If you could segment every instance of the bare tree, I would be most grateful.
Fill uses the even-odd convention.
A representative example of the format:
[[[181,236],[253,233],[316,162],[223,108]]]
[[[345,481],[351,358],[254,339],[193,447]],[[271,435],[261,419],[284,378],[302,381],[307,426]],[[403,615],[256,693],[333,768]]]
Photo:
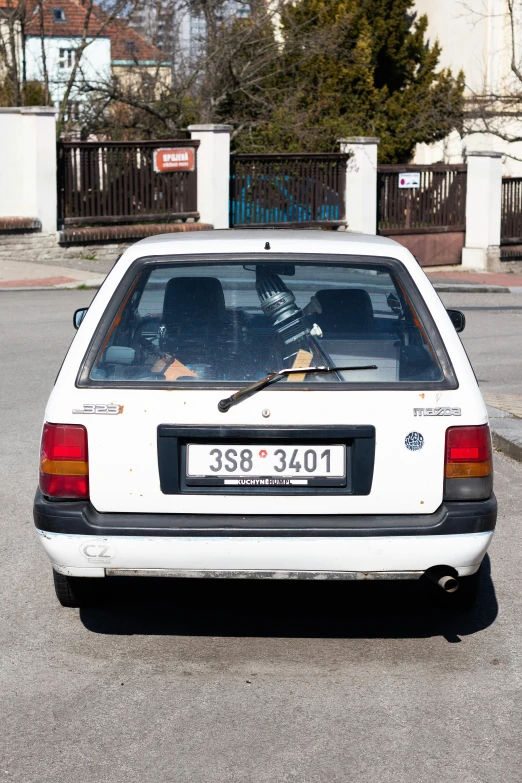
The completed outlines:
[[[479,92],[473,92],[468,98],[463,135],[489,134],[509,144],[522,142],[522,45],[521,41],[522,25],[522,0],[507,0],[505,11],[502,17],[504,32],[509,48],[509,71],[503,74],[498,83],[491,85]],[[522,162],[522,156],[518,156],[512,152],[504,152],[506,157]],[[480,18],[487,23],[492,21],[492,17],[480,14]]]
[[[39,66],[42,77],[42,101],[47,104],[51,101],[51,77],[48,66],[47,41],[50,34],[48,16],[52,11],[49,0],[7,0],[6,7],[1,10],[0,19],[0,77],[4,71],[9,93],[8,101],[14,105],[24,105],[26,101],[27,85],[26,50],[26,29],[31,25],[37,28],[40,39],[40,61]],[[83,7],[82,29],[80,39],[74,50],[74,59],[71,70],[67,77],[60,102],[57,123],[58,136],[62,133],[66,125],[69,101],[85,80],[82,59],[86,49],[97,39],[108,34],[113,24],[122,16],[129,20],[137,0],[107,0],[107,10],[100,4],[95,4],[93,0],[85,0]]]
[[[22,53],[21,36],[22,38],[23,21],[26,11],[25,0],[19,3],[14,0],[7,0],[5,7],[1,9],[0,24],[0,71],[4,76],[4,88],[10,95],[13,105],[23,105],[24,85],[21,78],[23,73],[22,62],[25,58]]]
[[[37,8],[39,20],[39,28],[41,52],[42,66],[44,93],[46,105],[50,101],[49,78],[47,64],[47,54],[45,44],[45,34],[44,13],[43,0],[38,0],[37,4]]]
[[[82,56],[89,45],[95,40],[108,33],[111,26],[123,13],[129,14],[134,6],[133,0],[118,0],[110,5],[107,11],[94,4],[93,0],[86,0],[80,43],[75,49],[74,63],[66,83],[64,93],[59,106],[59,111],[57,119],[57,137],[61,135],[66,122],[69,101],[72,93],[77,91],[85,81],[81,66]]]
[[[233,116],[235,127],[233,136],[253,127],[271,113],[281,96],[281,78],[286,67],[290,46],[296,49],[295,57],[305,57],[310,49],[306,44],[306,30],[302,29],[285,48],[277,34],[277,20],[285,0],[274,0],[269,4],[259,0],[245,4],[245,13],[238,15],[244,2],[236,0],[234,6],[224,0],[161,0],[157,1],[154,20],[149,17],[140,27],[157,47],[157,67],[144,69],[137,60],[134,67],[134,76],[123,81],[113,76],[109,79],[85,82],[81,86],[83,94],[90,96],[90,108],[84,115],[84,123],[91,132],[102,132],[116,115],[122,132],[138,129],[158,135],[171,135],[176,129],[196,121],[207,123],[224,121]],[[185,15],[196,21],[202,21],[199,34],[192,32],[190,49],[183,43],[181,27]],[[97,103],[105,103],[107,108],[104,114],[97,111]],[[165,78],[165,62],[171,62],[170,74]]]

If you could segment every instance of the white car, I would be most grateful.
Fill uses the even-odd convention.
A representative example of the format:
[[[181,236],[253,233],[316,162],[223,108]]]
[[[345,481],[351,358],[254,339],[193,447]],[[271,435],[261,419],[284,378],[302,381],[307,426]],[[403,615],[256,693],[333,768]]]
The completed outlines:
[[[492,538],[496,520],[491,443],[485,404],[457,332],[464,327],[464,315],[446,309],[413,256],[399,244],[381,237],[323,231],[249,230],[159,236],[138,242],[122,254],[88,309],[75,312],[77,331],[46,407],[42,438],[40,484],[33,507],[37,534],[52,563],[58,600],[65,606],[82,606],[103,598],[106,576],[343,579],[419,579],[440,585],[435,590],[451,605],[468,606],[476,596],[481,564]]]

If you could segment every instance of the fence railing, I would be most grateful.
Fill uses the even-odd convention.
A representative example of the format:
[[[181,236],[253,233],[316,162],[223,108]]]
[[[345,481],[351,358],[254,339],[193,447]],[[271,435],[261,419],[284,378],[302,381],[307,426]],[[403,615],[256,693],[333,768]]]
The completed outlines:
[[[197,171],[174,171],[158,173],[154,169],[153,156],[154,150],[166,147],[198,149],[199,141],[185,140],[105,142],[59,142],[58,147],[58,190],[59,220],[66,225],[149,222],[155,220],[197,217]]]
[[[522,177],[504,177],[502,181],[501,214],[501,242],[504,244],[522,243]]]
[[[243,226],[272,226],[313,225],[336,226],[345,223],[345,204],[346,162],[350,156],[340,153],[311,154],[300,153],[296,154],[231,154],[230,209],[230,225],[237,228]]]
[[[457,165],[436,164],[434,165],[379,165],[378,170],[378,232],[387,235],[413,233],[460,232],[465,230],[465,216],[467,169],[466,165]],[[400,173],[415,172],[419,174],[420,186],[413,188],[401,188],[399,180]]]

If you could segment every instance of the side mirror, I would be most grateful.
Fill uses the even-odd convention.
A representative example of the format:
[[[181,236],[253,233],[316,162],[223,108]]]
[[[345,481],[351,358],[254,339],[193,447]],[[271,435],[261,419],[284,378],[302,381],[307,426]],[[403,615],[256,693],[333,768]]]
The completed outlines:
[[[75,311],[73,317],[73,325],[77,330],[88,312],[88,308],[80,308]]]
[[[447,309],[448,315],[456,331],[460,332],[464,331],[466,323],[466,319],[464,314],[462,311],[451,309]]]

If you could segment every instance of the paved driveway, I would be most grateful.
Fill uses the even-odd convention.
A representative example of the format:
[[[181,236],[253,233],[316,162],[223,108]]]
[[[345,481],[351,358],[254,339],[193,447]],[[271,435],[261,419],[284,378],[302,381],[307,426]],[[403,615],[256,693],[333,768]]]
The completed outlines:
[[[22,782],[171,783],[338,783],[421,783],[519,781],[521,776],[521,627],[522,465],[496,455],[496,487],[500,503],[500,526],[493,544],[480,608],[455,618],[425,606],[416,584],[262,583],[117,582],[114,605],[100,612],[61,609],[53,597],[50,567],[35,541],[30,507],[36,482],[38,439],[45,401],[72,333],[71,312],[91,299],[92,292],[0,293],[1,419],[0,481],[2,567],[0,571],[0,778]],[[465,340],[481,379],[499,393],[521,389],[520,310],[475,310],[471,307],[510,305],[512,296],[470,298]]]

